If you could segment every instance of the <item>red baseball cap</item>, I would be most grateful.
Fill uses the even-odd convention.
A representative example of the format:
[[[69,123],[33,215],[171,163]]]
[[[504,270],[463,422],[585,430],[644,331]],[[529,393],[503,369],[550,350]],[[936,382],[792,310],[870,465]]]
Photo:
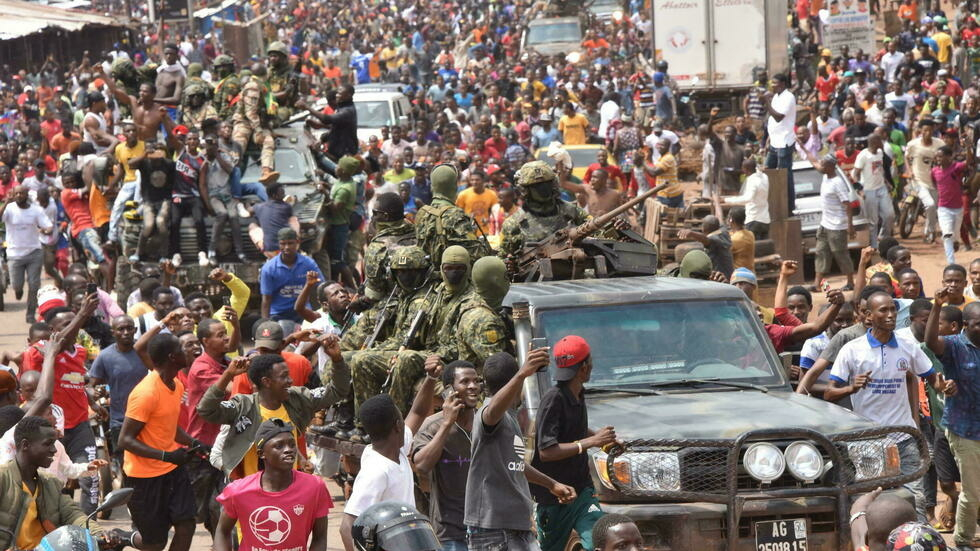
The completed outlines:
[[[590,356],[591,351],[589,345],[582,337],[574,335],[569,335],[559,340],[553,347],[553,352],[556,366],[559,368],[556,372],[556,381],[566,381],[572,379],[577,372],[577,369],[569,369],[577,366]]]
[[[176,136],[180,136],[189,134],[189,128],[184,125],[178,125],[173,128],[172,132]]]

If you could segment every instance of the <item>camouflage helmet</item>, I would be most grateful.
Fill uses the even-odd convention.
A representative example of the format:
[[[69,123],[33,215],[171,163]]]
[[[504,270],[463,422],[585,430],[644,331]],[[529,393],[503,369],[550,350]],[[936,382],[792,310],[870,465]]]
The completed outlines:
[[[279,41],[275,41],[270,44],[267,49],[267,55],[271,55],[273,53],[278,53],[288,58],[289,53],[287,47],[283,42]]]
[[[428,268],[429,262],[426,254],[420,247],[413,245],[397,249],[392,255],[390,259],[389,266],[391,270],[416,270]]]
[[[204,95],[206,96],[208,92],[207,87],[204,83],[200,82],[190,82],[185,86],[184,94],[189,97],[196,95]]]
[[[213,66],[217,67],[227,65],[234,65],[234,61],[232,57],[226,54],[221,54],[215,58],[213,62]]]
[[[525,164],[519,169],[516,175],[516,183],[520,186],[524,187],[546,182],[554,182],[557,177],[553,169],[545,161],[533,161]]]

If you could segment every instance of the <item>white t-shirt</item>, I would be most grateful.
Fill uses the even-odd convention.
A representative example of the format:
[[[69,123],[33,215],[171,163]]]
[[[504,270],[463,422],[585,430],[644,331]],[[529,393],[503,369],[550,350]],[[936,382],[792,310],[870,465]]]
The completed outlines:
[[[898,95],[893,92],[889,92],[885,96],[886,105],[895,109],[897,113],[896,119],[908,128],[912,108],[915,104],[914,96],[906,92],[900,95]]]
[[[361,515],[366,509],[375,504],[387,501],[396,501],[415,505],[413,470],[407,456],[413,440],[413,433],[405,426],[404,443],[400,450],[397,464],[373,450],[373,446],[367,446],[362,454],[360,472],[355,479],[351,495],[343,512],[356,516]]]
[[[844,181],[838,176],[830,178],[824,174],[820,189],[821,203],[821,220],[820,225],[824,228],[830,230],[847,230],[847,209],[850,203],[850,192]]]
[[[885,78],[887,82],[894,82],[897,70],[902,63],[905,57],[903,53],[897,51],[893,53],[887,52],[881,57],[880,67],[885,71]]]
[[[12,201],[6,208],[3,213],[2,219],[6,226],[7,255],[11,258],[20,258],[42,248],[42,236],[40,229],[49,230],[53,228],[53,224],[39,205],[32,203],[23,209]]]
[[[861,171],[860,180],[865,192],[885,186],[883,160],[883,154],[881,149],[876,153],[871,153],[870,149],[864,149],[858,155],[855,161],[854,168]]]
[[[654,133],[652,133],[645,138],[645,143],[650,149],[650,161],[655,162],[661,157],[660,153],[655,146],[660,139],[665,138],[669,141],[672,146],[679,142],[679,138],[676,133],[669,130],[664,129],[659,136]]]
[[[805,370],[810,369],[820,357],[830,342],[830,337],[824,332],[808,339],[804,343],[800,353],[800,367]],[[830,371],[825,368],[818,378],[818,382],[830,384]]]
[[[771,102],[773,110],[784,115],[781,121],[776,121],[775,117],[769,116],[767,123],[767,127],[770,139],[771,147],[782,148],[794,145],[796,141],[795,129],[796,117],[796,101],[794,95],[786,89],[782,93],[774,95]]]
[[[825,121],[822,121],[818,116],[817,121],[817,126],[823,143],[827,142],[830,134],[837,128],[841,126],[840,120],[830,117]]]
[[[917,423],[913,420],[907,391],[906,374],[909,370],[921,377],[926,377],[933,373],[932,363],[916,342],[893,335],[889,343],[880,343],[869,333],[864,337],[858,338],[844,345],[838,355],[831,371],[831,380],[848,385],[858,374],[871,373],[869,385],[850,396],[854,412],[883,425],[897,425],[918,428]]]

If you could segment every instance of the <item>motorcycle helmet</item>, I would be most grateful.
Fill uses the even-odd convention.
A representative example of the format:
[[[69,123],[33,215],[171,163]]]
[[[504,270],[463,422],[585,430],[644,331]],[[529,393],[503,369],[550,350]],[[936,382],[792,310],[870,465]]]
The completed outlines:
[[[99,551],[99,547],[89,531],[82,527],[74,525],[68,525],[60,527],[44,536],[40,544],[37,549],[43,551]]]
[[[428,519],[406,503],[392,501],[379,503],[370,507],[357,517],[352,528],[352,537],[357,551],[438,551],[441,546]]]
[[[661,60],[656,63],[656,70],[659,72],[667,73],[668,69],[668,62],[665,60]]]

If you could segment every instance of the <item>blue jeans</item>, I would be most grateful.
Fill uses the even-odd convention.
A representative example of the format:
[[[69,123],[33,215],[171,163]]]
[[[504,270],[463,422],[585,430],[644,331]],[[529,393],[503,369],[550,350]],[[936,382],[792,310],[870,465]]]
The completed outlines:
[[[442,551],[468,551],[467,544],[465,540],[444,540],[440,542],[442,546]]]
[[[868,221],[870,237],[870,247],[878,248],[879,234],[883,237],[892,235],[892,231],[895,215],[890,192],[886,185],[872,190],[864,189],[864,211]]]
[[[230,186],[232,194],[235,198],[240,198],[244,195],[254,195],[258,197],[263,201],[268,201],[268,196],[267,191],[264,185],[258,182],[241,184],[241,168],[236,166],[233,171],[230,177]]]
[[[331,269],[335,272],[346,265],[345,261],[347,244],[350,232],[350,225],[348,223],[330,225],[327,236],[326,249],[327,253],[330,257]]]
[[[85,228],[76,236],[76,240],[80,243],[87,253],[91,254],[91,259],[98,263],[104,262],[105,258],[102,249],[102,244],[97,232],[94,228]]]
[[[140,201],[140,180],[138,179],[130,182],[125,182],[122,186],[119,193],[113,203],[110,215],[110,223],[108,237],[110,241],[119,242],[118,226],[124,211],[126,202],[131,200]]]
[[[541,551],[533,532],[501,529],[486,529],[475,527],[468,527],[467,541],[469,551]]]
[[[908,438],[898,443],[901,474],[909,474],[915,472],[919,468],[921,459],[915,438]],[[925,514],[925,495],[922,478],[919,478],[902,485],[913,494],[914,498],[917,517],[920,522],[927,522]]]
[[[792,216],[795,209],[795,188],[792,169],[794,147],[792,145],[781,148],[770,147],[766,159],[766,168],[783,168],[787,169],[787,192],[789,215]]]

